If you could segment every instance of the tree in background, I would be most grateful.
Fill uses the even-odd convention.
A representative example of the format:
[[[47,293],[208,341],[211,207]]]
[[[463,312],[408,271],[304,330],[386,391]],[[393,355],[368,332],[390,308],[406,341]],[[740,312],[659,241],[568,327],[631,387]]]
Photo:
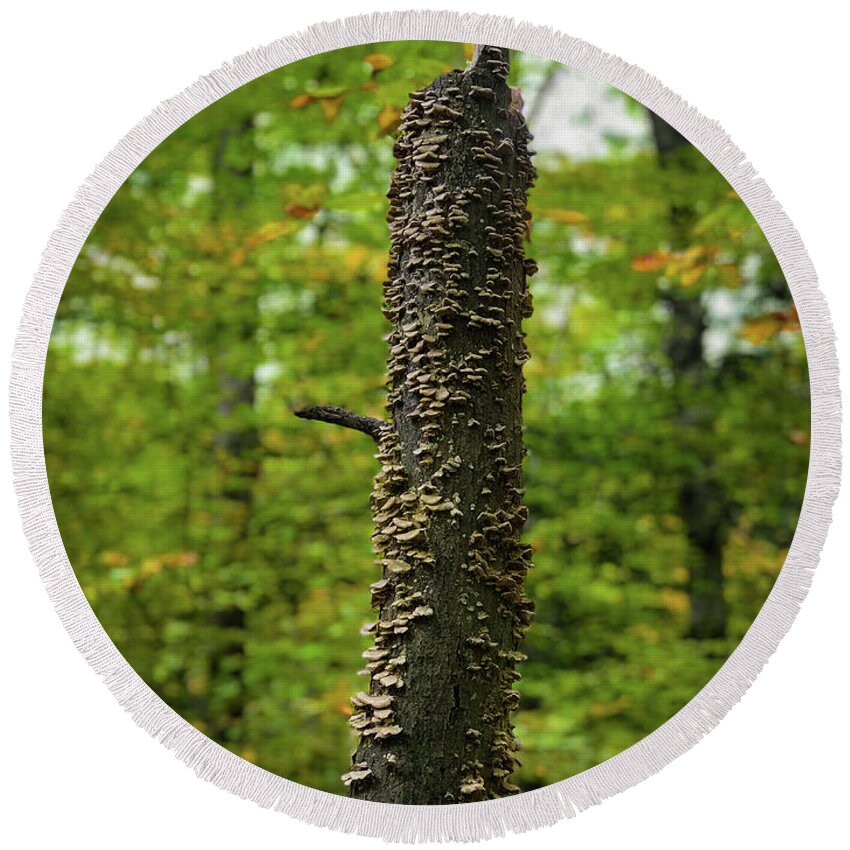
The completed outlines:
[[[534,547],[535,571],[529,575],[529,592],[536,604],[535,624],[527,639],[519,727],[527,748],[520,780],[524,789],[551,781],[549,774],[529,764],[541,754],[589,766],[589,748],[601,761],[674,714],[723,662],[759,609],[755,587],[770,584],[794,531],[808,454],[808,393],[804,351],[795,312],[776,259],[745,206],[707,160],[688,144],[663,168],[654,145],[623,153],[618,145],[604,160],[572,161],[561,155],[537,156],[538,178],[532,197],[534,251],[541,271],[534,281],[535,315],[529,323],[529,345],[535,355],[526,368],[529,391],[525,406],[529,455],[525,471],[529,516],[526,537]],[[692,579],[701,555],[689,530],[708,515],[722,577],[714,586],[726,609],[724,635],[693,636]],[[685,323],[668,307],[671,298],[698,306],[704,325],[698,334],[700,382],[674,365],[670,348]],[[714,487],[702,505],[690,504],[681,495],[708,465]],[[676,235],[671,208],[691,208],[693,215]]]
[[[725,637],[727,614],[722,567],[723,550],[737,509],[716,473],[716,458],[711,440],[691,440],[695,448],[677,494],[678,508],[690,546],[688,562],[689,636],[697,640]],[[674,390],[677,424],[686,433],[704,434],[713,430],[717,412],[713,405],[698,403],[699,391],[711,381],[711,369],[706,360],[703,341],[707,326],[706,311],[700,293],[678,286],[663,293],[662,303],[669,312],[670,320],[663,347],[676,378]],[[661,169],[674,171],[681,179],[692,173],[693,156],[676,156],[691,146],[687,140],[655,113],[648,111],[653,137]],[[691,247],[697,214],[692,203],[670,203],[669,251],[683,256]]]

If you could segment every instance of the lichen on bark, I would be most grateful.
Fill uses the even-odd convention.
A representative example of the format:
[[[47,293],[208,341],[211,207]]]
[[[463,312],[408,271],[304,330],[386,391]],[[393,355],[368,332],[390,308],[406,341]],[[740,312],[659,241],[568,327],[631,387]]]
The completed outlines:
[[[467,69],[452,71],[410,96],[394,149],[398,161],[388,196],[391,249],[384,311],[390,322],[386,427],[365,427],[328,416],[327,420],[373,434],[381,466],[372,492],[373,544],[382,573],[371,589],[378,620],[364,628],[375,642],[364,654],[369,687],[354,697],[351,724],[360,737],[350,770],[343,778],[352,797],[392,803],[431,804],[481,801],[517,792],[510,780],[517,748],[511,717],[518,704],[519,648],[534,609],[523,589],[532,551],[520,539],[527,512],[523,504],[522,366],[529,357],[521,322],[532,313],[527,278],[536,268],[523,252],[528,223],[527,194],[534,177],[519,94],[507,84],[509,55],[506,49],[484,46]],[[313,409],[309,418],[325,418]]]

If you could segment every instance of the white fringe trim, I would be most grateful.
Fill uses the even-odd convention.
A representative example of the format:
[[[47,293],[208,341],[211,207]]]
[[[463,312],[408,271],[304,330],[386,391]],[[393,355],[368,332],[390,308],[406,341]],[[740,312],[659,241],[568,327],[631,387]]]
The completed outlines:
[[[27,298],[14,350],[11,386],[12,452],[15,481],[25,533],[50,597],[75,644],[133,719],[203,778],[239,796],[313,824],[394,841],[473,841],[548,825],[575,814],[649,777],[698,742],[739,701],[789,628],[809,587],[830,522],[840,478],[840,402],[837,359],[832,323],[813,268],[797,232],[763,180],[724,131],[644,71],[586,43],[547,28],[500,17],[432,11],[366,14],[315,26],[239,56],[164,103],[128,133],[80,188],[50,240]],[[624,752],[582,773],[542,789],[490,802],[441,806],[409,806],[369,803],[321,792],[274,775],[230,753],[187,723],[159,698],[125,661],[101,626],[81,590],[64,549],[51,502],[43,451],[41,413],[43,372],[53,320],[70,270],[97,218],[123,182],[154,147],[203,108],[247,82],[284,65],[326,51],[375,41],[424,39],[497,44],[562,62],[624,91],[654,111],[688,138],[721,172],[752,211],[780,261],[801,318],[810,374],[812,411],[811,459],[804,503],[792,545],[772,592],[739,646],[702,691],[664,725]]]

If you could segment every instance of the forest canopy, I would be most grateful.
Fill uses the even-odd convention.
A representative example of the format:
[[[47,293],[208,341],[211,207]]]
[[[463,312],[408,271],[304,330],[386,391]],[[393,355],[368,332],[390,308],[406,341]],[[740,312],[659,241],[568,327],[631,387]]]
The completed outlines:
[[[292,411],[329,400],[378,419],[384,415],[387,321],[381,308],[389,245],[386,218],[394,139],[409,93],[469,59],[469,44],[398,42],[347,48],[290,64],[230,93],[179,128],[150,154],[108,204],[75,264],[55,320],[45,375],[44,444],[51,491],[63,542],[87,598],[117,647],[146,682],[192,725],[242,757],[291,780],[339,794],[354,742],[348,719],[370,612],[368,587],[379,575],[370,546],[374,444],[360,433],[304,423]],[[537,610],[525,644],[516,732],[523,745],[515,781],[525,791],[575,775],[638,742],[688,702],[728,657],[761,608],[784,561],[802,503],[809,452],[808,371],[796,311],[777,259],[746,206],[706,158],[630,98],[563,66],[516,51],[510,65],[537,148],[526,252],[540,267],[531,284],[536,310],[527,321],[524,488],[534,566],[525,584]]]

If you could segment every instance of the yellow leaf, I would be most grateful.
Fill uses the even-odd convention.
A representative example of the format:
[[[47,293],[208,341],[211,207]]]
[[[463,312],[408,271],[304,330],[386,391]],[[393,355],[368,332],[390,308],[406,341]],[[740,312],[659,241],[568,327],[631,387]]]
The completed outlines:
[[[119,551],[112,550],[101,553],[100,560],[105,566],[116,567],[125,566],[129,561],[127,555]]]
[[[161,560],[155,556],[144,560],[141,565],[140,570],[140,576],[145,577],[157,574],[161,571],[163,565]]]
[[[742,283],[742,276],[740,271],[736,265],[731,263],[720,263],[716,265],[722,285],[731,288],[737,288]]]
[[[587,712],[590,717],[594,719],[603,719],[615,716],[623,712],[628,706],[630,702],[630,698],[624,695],[621,695],[609,703],[599,701],[592,703],[588,706]]]
[[[660,594],[662,603],[665,609],[674,614],[680,615],[684,614],[689,610],[690,604],[688,594],[684,591],[671,588],[663,588]]]
[[[775,320],[768,316],[756,319],[749,320],[745,322],[740,331],[740,336],[752,344],[757,345],[761,344],[769,340],[779,332],[780,326]]]
[[[310,104],[315,100],[310,94],[301,94],[290,100],[290,107],[295,108],[301,108]]]
[[[312,353],[318,350],[325,344],[326,340],[325,334],[321,333],[315,333],[308,338],[304,343],[302,347],[302,352],[307,354]],[[335,432],[338,429],[334,429]]]
[[[288,444],[282,432],[276,429],[267,429],[262,433],[261,440],[264,447],[269,450],[276,453],[282,453]]]
[[[187,692],[192,695],[200,695],[206,693],[209,685],[209,679],[204,673],[196,673],[186,677],[185,681]]]
[[[283,219],[282,221],[270,222],[264,225],[257,231],[246,239],[244,245],[245,249],[250,250],[263,243],[271,241],[289,233],[296,226],[291,222]]]
[[[391,105],[386,105],[380,112],[377,117],[379,129],[378,136],[380,137],[388,135],[394,132],[399,126],[401,122],[401,110]]]
[[[354,246],[346,251],[344,255],[344,264],[346,269],[350,272],[354,272],[360,269],[369,256],[369,250],[362,246]]]
[[[475,48],[475,43],[464,43],[463,47],[464,57],[466,61],[470,61],[473,57]]]
[[[681,256],[684,261],[691,262],[704,256],[710,256],[717,252],[715,246],[709,246],[697,244],[689,247],[683,252]]]
[[[374,256],[372,264],[372,275],[375,281],[380,283],[386,280],[388,276],[388,257],[384,254]]]
[[[580,224],[588,221],[588,216],[578,211],[566,209],[542,209],[537,212],[543,216],[559,223],[574,225]]]
[[[377,53],[375,54],[370,54],[364,57],[364,61],[372,67],[373,71],[379,71],[384,69],[393,65],[395,60],[390,56],[386,54]]]
[[[746,321],[740,331],[740,335],[749,342],[755,345],[762,344],[780,332],[785,331],[793,332],[801,330],[797,309],[793,306],[786,311],[774,311],[766,315]]]
[[[700,263],[682,271],[679,278],[682,286],[687,287],[697,283],[701,278],[707,267],[706,263]]]
[[[683,584],[689,580],[689,573],[688,568],[682,565],[678,565],[672,569],[672,577],[674,581]]]

